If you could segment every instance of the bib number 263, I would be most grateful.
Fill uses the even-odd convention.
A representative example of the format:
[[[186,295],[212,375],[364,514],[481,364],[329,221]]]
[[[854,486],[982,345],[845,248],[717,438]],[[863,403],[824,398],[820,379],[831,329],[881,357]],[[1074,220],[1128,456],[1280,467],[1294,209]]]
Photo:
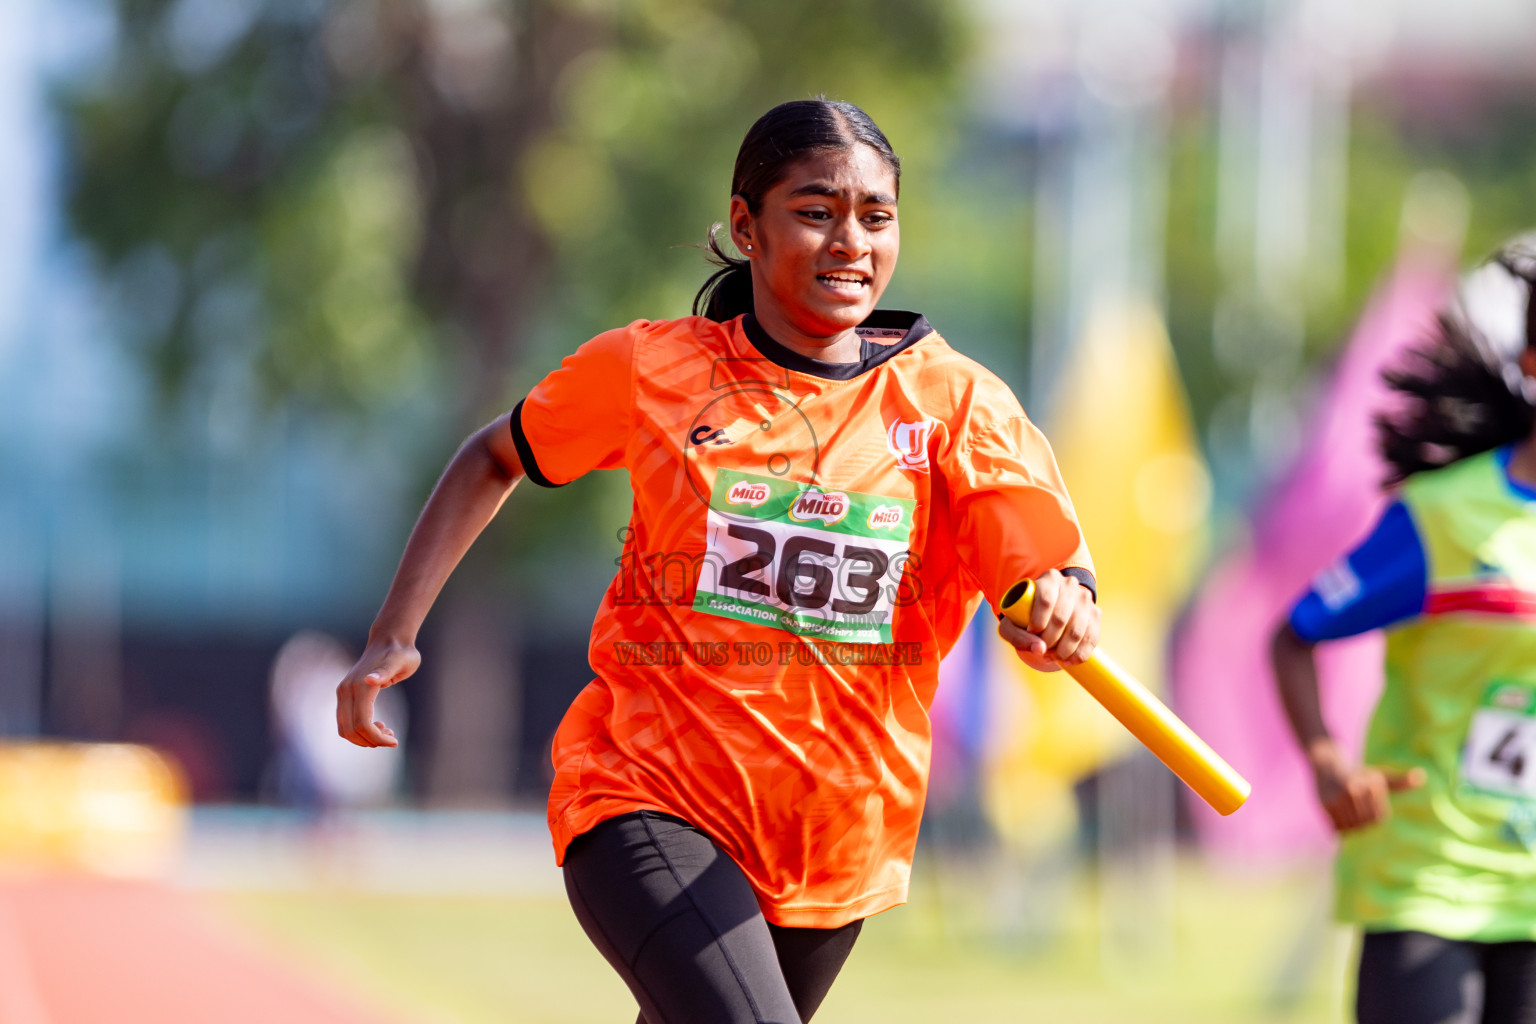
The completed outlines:
[[[705,558],[701,566],[693,607],[699,611],[837,643],[891,643],[891,623],[906,561],[914,501],[849,491],[821,489],[743,473],[721,471],[707,512]]]
[[[817,537],[802,535],[788,537],[779,552],[777,538],[769,530],[738,524],[727,525],[727,536],[753,544],[756,550],[725,565],[721,571],[721,586],[746,594],[773,596],[788,607],[814,609],[828,607],[841,614],[866,614],[876,607],[882,595],[883,580],[890,565],[889,555],[877,548],[855,544],[840,545]],[[753,575],[777,564],[777,572],[770,572],[774,587]],[[832,596],[836,585],[839,591],[850,596]]]

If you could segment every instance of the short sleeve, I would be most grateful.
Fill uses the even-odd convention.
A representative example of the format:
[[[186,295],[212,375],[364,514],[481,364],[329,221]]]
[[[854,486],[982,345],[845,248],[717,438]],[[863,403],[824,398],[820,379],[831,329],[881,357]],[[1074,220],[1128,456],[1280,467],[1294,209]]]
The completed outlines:
[[[1308,590],[1294,605],[1288,621],[1301,640],[1311,643],[1350,636],[1389,626],[1422,613],[1427,595],[1427,566],[1422,542],[1407,507],[1399,501],[1388,508],[1370,534],[1354,550],[1319,573]]]
[[[941,461],[949,488],[957,552],[963,564],[974,575],[994,612],[1009,588],[1021,580],[1035,578],[1052,569],[1061,569],[1095,590],[1092,563],[1076,516],[1048,441],[1021,411],[960,442],[951,456]]]
[[[620,468],[629,433],[633,390],[631,381],[635,324],[595,336],[562,361],[561,366],[543,379],[513,410],[510,428],[525,474],[537,484],[549,487],[562,486],[592,470]]]

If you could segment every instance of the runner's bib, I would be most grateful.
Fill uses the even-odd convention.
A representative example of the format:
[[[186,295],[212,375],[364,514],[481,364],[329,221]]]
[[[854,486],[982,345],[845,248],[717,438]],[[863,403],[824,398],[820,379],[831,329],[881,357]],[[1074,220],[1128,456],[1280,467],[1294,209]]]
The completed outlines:
[[[1463,781],[1474,789],[1500,796],[1536,799],[1536,691],[1526,684],[1510,681],[1496,681],[1489,686],[1471,720],[1462,756],[1461,771]]]
[[[693,606],[696,611],[777,628],[794,634],[843,643],[887,644],[892,641],[891,622],[906,561],[915,501],[849,491],[831,490],[730,470],[718,471],[707,511],[706,545]]]

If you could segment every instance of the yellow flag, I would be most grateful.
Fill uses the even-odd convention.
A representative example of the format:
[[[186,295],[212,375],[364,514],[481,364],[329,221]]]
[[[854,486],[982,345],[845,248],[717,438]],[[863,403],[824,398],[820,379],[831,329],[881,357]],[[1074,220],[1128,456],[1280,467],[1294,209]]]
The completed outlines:
[[[1064,375],[1049,436],[1095,561],[1105,641],[1120,662],[1155,692],[1164,689],[1166,637],[1202,557],[1210,495],[1209,477],[1198,447],[1186,397],[1162,319],[1149,303],[1094,310]],[[988,804],[994,821],[1005,833],[1024,834],[1039,818],[1058,819],[1072,784],[1131,747],[1134,741],[1086,693],[1061,674],[1039,674],[1027,669],[1001,640],[995,663],[1020,683],[1025,699],[1016,704],[989,773]]]

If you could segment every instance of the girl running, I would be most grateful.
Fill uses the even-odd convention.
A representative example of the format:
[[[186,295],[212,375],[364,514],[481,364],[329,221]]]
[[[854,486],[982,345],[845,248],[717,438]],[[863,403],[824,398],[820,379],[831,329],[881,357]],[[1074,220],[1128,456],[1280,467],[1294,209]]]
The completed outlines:
[[[451,462],[420,517],[361,659],[337,691],[340,734],[363,746],[393,746],[391,731],[372,717],[376,694],[415,671],[417,630],[449,573],[521,478],[556,488],[594,469],[627,469],[635,497],[618,573],[596,613],[589,656],[597,677],[574,702],[554,737],[549,822],[574,911],[592,941],[630,987],[648,1024],[789,1024],[810,1019],[850,951],[864,918],[905,901],[929,768],[931,704],[939,665],[984,596],[994,609],[1013,582],[1032,577],[1041,589],[1028,630],[999,625],[1029,663],[1046,669],[1087,659],[1098,637],[1091,561],[1049,447],[1003,382],[949,347],[920,314],[875,309],[897,263],[899,161],[881,130],[855,105],[813,99],[779,105],[755,123],[738,151],[728,225],[739,260],[709,241],[720,268],[702,287],[691,318],[634,322],[586,342],[509,413],[470,437]]]
[[[1320,803],[1343,838],[1336,870],[1338,915],[1364,928],[1355,1010],[1359,1024],[1528,1024],[1536,1021],[1536,664],[1536,446],[1532,399],[1536,391],[1536,306],[1534,253],[1511,249],[1468,281],[1470,296],[1500,288],[1520,310],[1506,340],[1477,306],[1442,317],[1440,335],[1407,370],[1388,374],[1388,382],[1409,399],[1403,412],[1382,419],[1382,449],[1400,491],[1368,538],[1318,577],[1274,638],[1273,657],[1279,688],[1291,725],[1313,768]],[[1322,722],[1312,649],[1315,643],[1386,627],[1386,685],[1369,727],[1363,766],[1348,764]]]

